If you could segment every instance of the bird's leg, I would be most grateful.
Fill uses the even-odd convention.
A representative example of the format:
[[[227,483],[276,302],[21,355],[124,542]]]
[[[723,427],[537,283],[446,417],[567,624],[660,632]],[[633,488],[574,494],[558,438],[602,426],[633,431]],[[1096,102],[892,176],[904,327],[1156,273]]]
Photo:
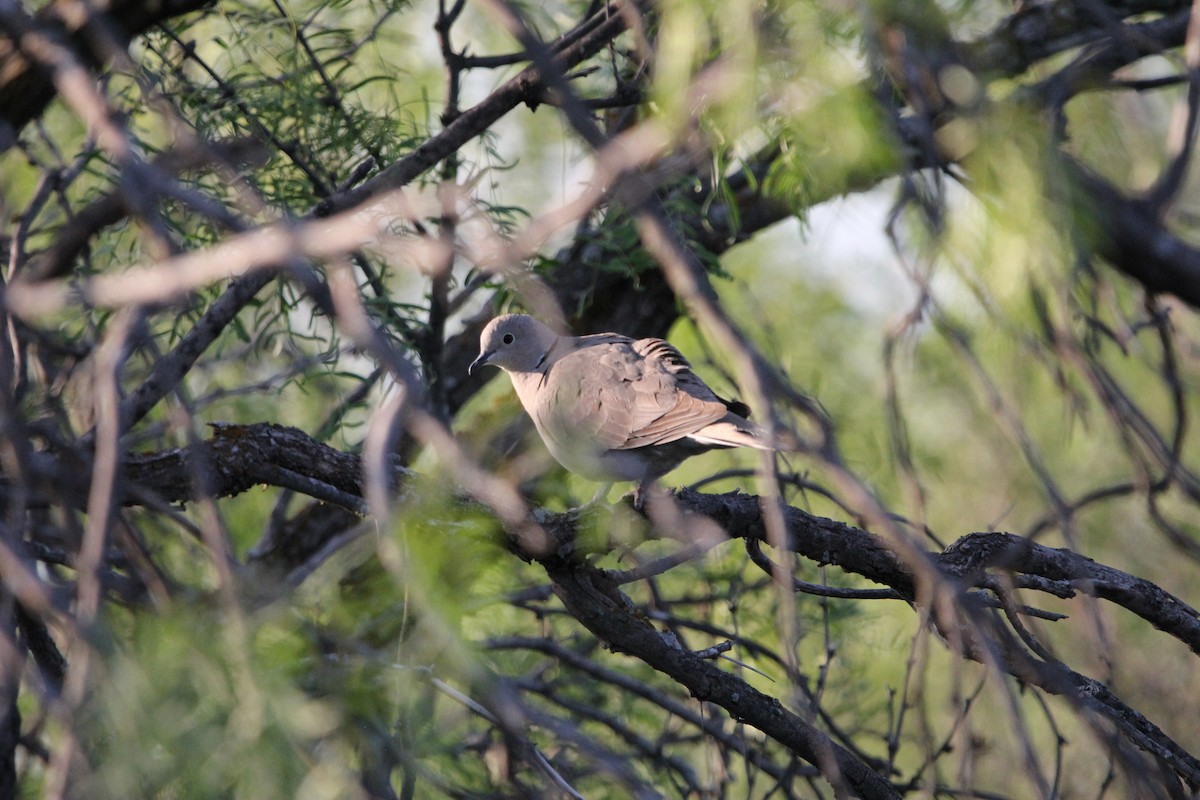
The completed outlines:
[[[639,483],[634,491],[633,500],[633,507],[635,511],[641,513],[644,507],[646,492],[646,483]]]

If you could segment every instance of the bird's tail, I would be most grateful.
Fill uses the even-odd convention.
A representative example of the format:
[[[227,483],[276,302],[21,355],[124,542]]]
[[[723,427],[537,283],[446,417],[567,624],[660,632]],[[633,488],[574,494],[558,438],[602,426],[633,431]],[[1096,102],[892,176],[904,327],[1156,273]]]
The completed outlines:
[[[789,450],[780,442],[772,440],[765,431],[748,422],[736,423],[722,420],[711,424],[692,434],[688,438],[707,445],[717,447],[749,447],[761,450]]]

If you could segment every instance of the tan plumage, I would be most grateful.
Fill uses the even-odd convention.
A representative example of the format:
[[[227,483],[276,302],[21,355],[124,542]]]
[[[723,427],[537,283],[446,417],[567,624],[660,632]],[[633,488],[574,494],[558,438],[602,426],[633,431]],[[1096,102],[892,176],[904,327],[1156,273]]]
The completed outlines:
[[[744,446],[767,450],[776,449],[746,417],[750,410],[742,403],[720,399],[693,371],[685,358],[671,344],[657,338],[635,339],[611,333],[580,337],[561,337],[537,320],[523,315],[505,315],[492,320],[481,335],[481,352],[469,370],[489,363],[506,370],[522,403],[552,455],[568,470],[595,480],[633,480],[643,486],[664,475],[688,457],[711,449]]]

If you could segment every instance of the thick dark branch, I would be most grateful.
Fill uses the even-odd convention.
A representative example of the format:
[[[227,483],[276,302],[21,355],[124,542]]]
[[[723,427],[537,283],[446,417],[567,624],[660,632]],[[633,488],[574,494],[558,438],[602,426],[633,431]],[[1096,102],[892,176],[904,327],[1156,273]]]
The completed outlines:
[[[98,19],[94,7],[81,5],[73,0],[59,0],[40,10],[33,19],[20,20],[19,4],[4,4],[5,10],[0,16],[0,84],[0,152],[8,148],[25,125],[41,115],[57,92],[50,72],[30,59],[17,43],[20,28],[33,29],[69,46],[90,65],[97,66],[107,62],[112,55],[96,49],[95,44],[114,35],[127,42],[159,22],[195,11],[212,4],[213,0],[112,0],[102,21]],[[81,19],[80,12],[86,8],[90,12]]]
[[[195,476],[197,463],[205,463],[210,475],[212,493],[218,497],[236,495],[256,485],[285,485],[295,490],[295,480],[280,481],[279,469],[310,479],[352,496],[361,497],[362,460],[360,456],[343,452],[316,441],[298,429],[264,423],[249,425],[216,424],[212,436],[199,447],[180,448],[155,454],[128,456],[123,464],[124,474],[131,484],[150,491],[171,502],[183,502],[193,499],[196,493]]]
[[[968,534],[933,557],[947,578],[958,580],[966,587],[987,587],[986,569],[1002,569],[1020,576],[1033,577],[1067,585],[1058,588],[1088,593],[1116,603],[1184,643],[1200,655],[1200,616],[1190,606],[1149,582],[1067,550],[1048,547],[1008,533],[992,532]],[[907,566],[875,535],[849,525],[789,507],[784,510],[789,529],[791,549],[818,564],[830,564],[896,590],[906,598],[916,598],[912,575]],[[759,497],[737,493],[715,495],[683,490],[676,495],[682,508],[711,517],[731,536],[767,541]]]
[[[362,457],[331,448],[295,428],[261,423],[250,425],[216,424],[212,436],[197,447],[179,448],[152,454],[127,455],[121,468],[129,485],[171,503],[187,502],[196,496],[194,478],[197,463],[206,463],[211,473],[211,492],[217,496],[232,496],[257,485],[276,485],[303,491],[303,485],[326,487],[317,496],[361,498]],[[1066,550],[1048,547],[1011,534],[992,532],[967,534],[934,558],[944,574],[968,587],[988,586],[986,570],[997,569],[1050,582],[1063,594],[1080,590],[1120,605],[1200,653],[1200,613],[1153,583]],[[905,598],[916,598],[912,572],[877,536],[849,525],[786,506],[784,511],[793,551],[821,565],[832,565],[893,589]],[[683,489],[675,496],[682,509],[711,518],[731,537],[767,541],[759,497],[738,493],[713,495]],[[86,470],[61,466],[43,468],[44,475],[61,484],[72,471],[79,486],[87,487]],[[122,501],[128,504],[138,502],[136,493],[127,492]]]
[[[149,499],[174,504],[192,502],[201,492],[196,476],[205,475],[205,490],[215,497],[235,496],[257,485],[279,486],[307,493],[330,502],[341,502],[355,511],[361,511],[362,458],[356,454],[345,453],[317,441],[299,429],[266,423],[244,425],[214,423],[212,437],[198,445],[145,454],[126,454],[121,462],[121,504],[128,505],[146,504]],[[91,479],[90,468],[81,452],[55,453],[42,451],[35,460],[38,485],[44,497],[33,497],[32,505],[48,502],[45,497],[62,498],[68,506],[81,507]]]
[[[939,558],[940,565],[949,573],[969,583],[976,583],[988,569],[998,569],[1068,584],[1075,589],[1120,605],[1183,643],[1200,656],[1200,614],[1187,604],[1148,581],[1094,561],[1069,550],[1047,547],[1013,534],[997,532],[967,534],[947,548]]]
[[[1093,228],[1098,254],[1119,270],[1140,283],[1151,292],[1172,294],[1193,307],[1200,308],[1200,251],[1170,232],[1152,203],[1126,195],[1109,182],[1079,165],[1068,161],[1068,171],[1077,187],[1084,193],[1082,212],[1095,215],[1086,223]]]
[[[1191,4],[1173,0],[1134,0],[1104,3],[1081,3],[1076,0],[1055,0],[1045,3],[1025,4],[981,38],[958,46],[967,64],[982,73],[1012,76],[1022,74],[1037,62],[1067,50],[1094,42],[1110,35],[1122,19],[1150,13],[1170,13],[1188,8]],[[1137,44],[1130,36],[1129,47],[1136,48]]]
[[[20,774],[18,770],[18,748],[21,732],[21,714],[18,705],[19,671],[11,666],[16,659],[5,658],[4,670],[0,670],[0,797],[18,797],[20,788]],[[17,606],[15,598],[6,591],[0,594],[0,622],[6,642],[15,642],[17,628],[15,611]]]

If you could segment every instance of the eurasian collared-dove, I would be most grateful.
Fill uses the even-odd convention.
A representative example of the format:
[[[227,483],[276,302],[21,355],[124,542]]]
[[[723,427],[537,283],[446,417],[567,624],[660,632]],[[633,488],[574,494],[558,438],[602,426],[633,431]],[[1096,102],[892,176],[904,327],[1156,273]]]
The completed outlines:
[[[570,471],[598,481],[638,481],[640,491],[689,457],[712,449],[743,446],[766,450],[776,449],[747,418],[750,409],[742,403],[720,399],[694,372],[682,354],[665,340],[655,338],[635,339],[612,333],[577,337],[561,336],[530,316],[509,314],[492,319],[481,334],[481,352],[468,371],[490,364],[507,371],[521,402],[553,457]]]

